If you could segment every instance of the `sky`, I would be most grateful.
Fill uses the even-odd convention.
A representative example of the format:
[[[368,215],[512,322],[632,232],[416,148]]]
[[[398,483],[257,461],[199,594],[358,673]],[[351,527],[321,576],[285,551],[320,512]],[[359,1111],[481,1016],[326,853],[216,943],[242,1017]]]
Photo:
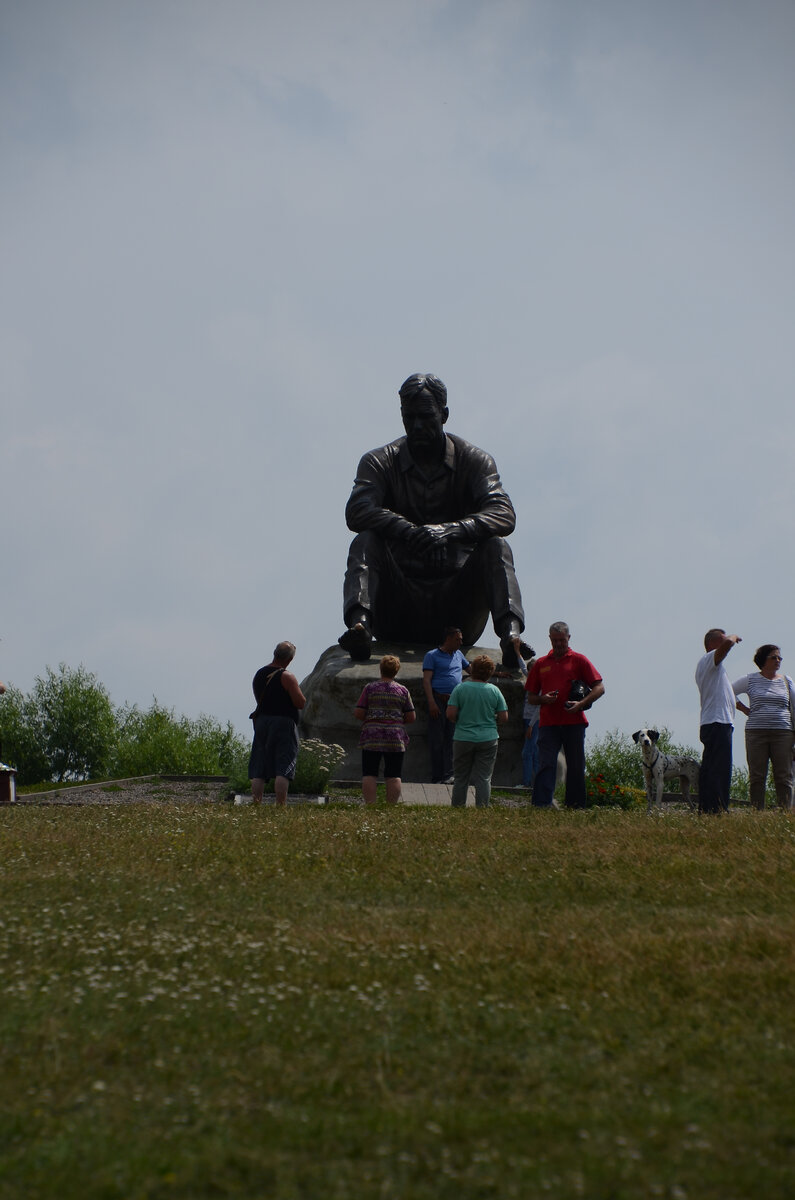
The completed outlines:
[[[410,373],[432,371],[448,384],[449,429],[493,454],[518,516],[512,543],[532,645],[546,652],[548,624],[562,618],[605,679],[606,694],[590,713],[593,734],[665,725],[680,743],[698,745],[698,698],[693,677],[706,629],[716,624],[744,638],[726,663],[732,678],[751,671],[755,646],[776,641],[795,674],[795,562],[791,550],[795,296],[795,4],[782,0],[290,0],[0,0],[0,677],[25,690],[59,662],[94,672],[117,704],[159,702],[191,717],[207,713],[247,734],[251,678],[281,638],[296,642],[299,679],[342,632],[342,583],[349,540],[343,512],[361,454],[402,434],[397,389]]]

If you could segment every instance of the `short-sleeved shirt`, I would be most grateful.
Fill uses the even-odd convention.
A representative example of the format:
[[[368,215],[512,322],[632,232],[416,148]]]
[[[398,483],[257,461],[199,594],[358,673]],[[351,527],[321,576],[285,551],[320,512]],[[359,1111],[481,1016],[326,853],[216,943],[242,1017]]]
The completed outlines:
[[[437,647],[427,652],[423,660],[423,671],[429,670],[433,671],[431,682],[432,690],[444,695],[450,695],[455,687],[462,681],[463,670],[469,668],[470,664],[461,651],[457,649],[450,654]]]
[[[722,660],[716,664],[715,659],[716,650],[712,650],[705,653],[700,659],[695,672],[695,679],[699,690],[701,701],[700,724],[727,724],[733,727],[736,709],[736,702],[734,693]]]
[[[458,714],[453,737],[453,741],[484,742],[494,742],[498,737],[496,721],[496,714],[507,710],[507,704],[499,688],[489,682],[469,680],[456,686],[449,698],[449,704],[458,708]]]
[[[557,725],[588,725],[584,711],[571,712],[565,708],[565,703],[569,700],[571,684],[576,680],[581,680],[591,688],[603,680],[591,662],[583,655],[568,648],[562,658],[555,658],[552,651],[536,660],[528,675],[526,690],[533,694],[544,694],[557,690],[558,696],[554,704],[541,706],[539,722],[541,728]]]
[[[415,710],[408,689],[393,680],[379,679],[368,684],[364,687],[356,706],[366,712],[359,739],[359,745],[362,749],[387,753],[405,751],[409,742],[404,722],[404,714]]]

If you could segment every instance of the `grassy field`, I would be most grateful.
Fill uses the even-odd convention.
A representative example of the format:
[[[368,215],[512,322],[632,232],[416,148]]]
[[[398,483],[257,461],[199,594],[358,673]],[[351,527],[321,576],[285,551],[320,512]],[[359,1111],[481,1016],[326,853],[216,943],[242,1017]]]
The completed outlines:
[[[777,813],[734,813],[725,819],[594,811],[305,808],[285,810],[175,805],[163,808],[10,809],[0,813],[2,881],[0,1004],[0,1198],[202,1200],[206,1197],[359,1198],[557,1197],[790,1200],[795,1188],[795,818]]]

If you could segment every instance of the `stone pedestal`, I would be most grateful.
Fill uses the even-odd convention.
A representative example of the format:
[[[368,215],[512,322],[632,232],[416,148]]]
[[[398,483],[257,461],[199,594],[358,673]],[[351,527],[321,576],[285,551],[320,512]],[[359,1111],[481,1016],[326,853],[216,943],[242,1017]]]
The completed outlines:
[[[326,742],[339,744],[346,750],[346,758],[334,771],[335,778],[353,780],[361,777],[361,752],[357,744],[361,726],[352,713],[364,686],[380,677],[378,662],[385,654],[394,654],[401,660],[401,668],[396,680],[409,690],[417,712],[417,721],[408,727],[410,744],[405,756],[402,779],[407,782],[426,782],[430,780],[430,759],[427,741],[428,715],[422,677],[422,661],[428,648],[375,642],[371,659],[366,662],[355,662],[336,644],[322,654],[312,672],[300,684],[308,702],[302,713],[300,728],[302,738],[317,737]],[[525,678],[517,671],[509,678],[492,678],[492,682],[504,693],[509,712],[509,722],[499,726],[499,750],[493,778],[494,786],[520,786],[522,778],[521,750],[524,732],[522,717]],[[501,651],[492,648],[473,647],[464,651],[469,662],[479,654],[488,654],[501,672]]]

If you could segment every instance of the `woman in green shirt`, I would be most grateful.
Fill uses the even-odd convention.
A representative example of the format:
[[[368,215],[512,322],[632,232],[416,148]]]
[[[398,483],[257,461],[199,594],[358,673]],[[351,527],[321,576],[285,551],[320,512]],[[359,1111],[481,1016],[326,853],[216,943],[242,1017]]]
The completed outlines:
[[[508,721],[507,705],[501,691],[489,680],[495,669],[494,661],[485,654],[475,658],[471,664],[471,678],[455,687],[450,697],[446,713],[447,719],[455,724],[453,743],[453,760],[454,780],[452,794],[452,805],[457,808],[466,806],[467,790],[470,785],[474,786],[476,807],[487,807],[490,801],[491,781],[498,750],[497,725]]]

